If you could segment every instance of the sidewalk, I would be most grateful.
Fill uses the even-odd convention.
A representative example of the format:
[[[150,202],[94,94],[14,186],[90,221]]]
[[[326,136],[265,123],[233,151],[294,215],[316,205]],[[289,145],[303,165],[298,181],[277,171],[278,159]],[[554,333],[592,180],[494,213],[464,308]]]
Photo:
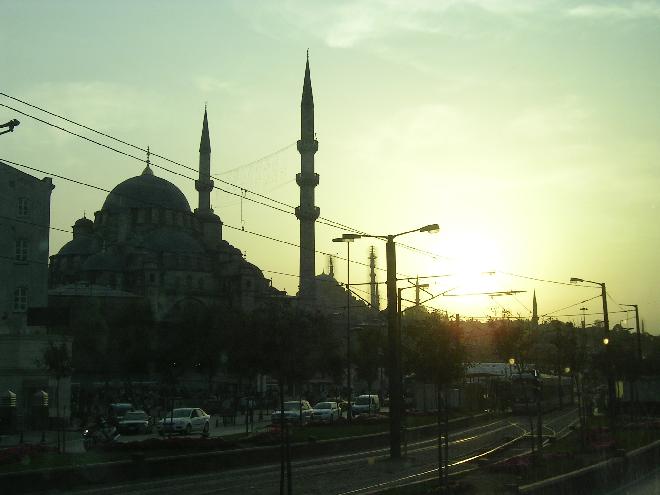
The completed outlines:
[[[52,430],[45,431],[26,431],[22,433],[0,434],[0,449],[14,447],[23,444],[43,444],[53,447],[57,447],[57,432]],[[222,416],[211,415],[209,437],[222,437],[246,433],[245,415],[237,415],[235,423],[223,426]],[[82,428],[76,429],[69,428],[66,432],[66,439],[65,444],[66,452],[84,452],[82,444]],[[254,423],[248,424],[248,433],[254,433],[261,431],[271,423],[269,414],[264,414],[261,422],[257,412],[254,416]],[[161,438],[154,427],[154,433],[145,435],[122,435],[119,441],[124,442],[140,441],[149,438]],[[190,436],[199,436],[199,433],[195,433]]]

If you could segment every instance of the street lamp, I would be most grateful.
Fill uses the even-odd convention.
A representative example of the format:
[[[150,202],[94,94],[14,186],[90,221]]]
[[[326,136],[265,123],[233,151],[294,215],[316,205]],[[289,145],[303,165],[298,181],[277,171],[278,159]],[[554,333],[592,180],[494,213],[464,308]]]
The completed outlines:
[[[346,243],[347,249],[347,274],[346,293],[347,297],[346,310],[346,330],[347,352],[347,391],[348,395],[347,414],[347,419],[350,424],[351,420],[351,397],[352,393],[351,380],[351,357],[350,353],[351,349],[350,340],[350,309],[351,303],[350,280],[350,243],[360,236],[353,234],[345,234],[340,238],[334,238],[332,242],[342,242]]]
[[[570,277],[570,283],[580,283],[585,282],[601,286],[601,292],[603,311],[603,320],[604,328],[603,343],[606,347],[608,354],[609,352],[609,320],[607,304],[607,299],[606,284],[603,282],[597,282],[574,277]],[[614,383],[612,375],[609,370],[607,374],[608,394],[608,405],[610,417],[614,418],[614,402],[615,398],[614,389]]]
[[[396,278],[396,252],[394,238],[413,232],[420,232],[435,233],[439,232],[439,224],[430,224],[425,226],[393,235],[343,234],[342,238],[356,239],[361,237],[370,238],[377,238],[386,241],[387,283],[388,356],[389,395],[390,401],[390,458],[397,459],[401,458],[401,436],[402,398],[400,331],[398,323],[398,308]]]
[[[20,123],[17,119],[13,119],[3,124],[0,124],[0,128],[6,128],[8,129],[1,132],[0,131],[0,135],[10,132],[13,132],[14,128],[18,126]]]

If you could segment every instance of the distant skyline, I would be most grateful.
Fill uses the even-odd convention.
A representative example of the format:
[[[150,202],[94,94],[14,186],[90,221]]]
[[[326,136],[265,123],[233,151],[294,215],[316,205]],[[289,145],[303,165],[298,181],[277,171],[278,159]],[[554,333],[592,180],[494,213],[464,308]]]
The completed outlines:
[[[375,234],[396,233],[436,222],[442,227],[438,235],[411,234],[400,241],[438,256],[398,248],[398,270],[402,275],[452,275],[429,280],[431,294],[521,290],[515,297],[437,297],[431,306],[469,317],[485,317],[505,309],[529,318],[535,289],[541,315],[579,315],[582,305],[591,313],[601,312],[600,298],[570,306],[600,294],[598,288],[573,287],[531,279],[568,283],[571,276],[607,283],[611,325],[634,326],[634,314],[618,304],[638,304],[647,330],[660,335],[660,223],[657,216],[660,185],[660,37],[660,1],[609,2],[486,0],[371,0],[362,2],[244,1],[39,2],[1,0],[2,91],[196,169],[204,106],[207,102],[211,143],[211,173],[240,187],[215,184],[240,196],[242,187],[296,207],[299,201],[295,177],[301,162],[294,144],[300,133],[300,105],[306,52],[309,48],[319,150],[314,161],[320,180],[315,199],[323,217]],[[0,106],[0,122],[18,118],[22,125],[0,138],[0,157],[110,189],[142,171],[144,164],[59,131]],[[227,226],[223,235],[280,288],[296,294],[298,269],[298,249],[239,229],[298,244],[298,223],[295,217],[218,190],[212,193],[213,208]],[[54,179],[51,209],[51,254],[71,238],[72,222],[101,208],[106,193]],[[157,168],[159,164],[187,175],[196,175],[154,157],[155,173],[179,186],[194,209],[198,198],[192,181]],[[380,281],[385,281],[385,244],[364,239],[351,245],[351,259],[368,265],[369,245],[376,245]],[[0,96],[0,102],[145,158],[139,151],[114,143]],[[345,246],[330,242],[343,231],[317,224],[316,249],[345,257]],[[351,265],[351,282],[368,282],[368,267]],[[337,259],[334,274],[344,283],[347,263]],[[317,271],[328,270],[326,257],[317,253]],[[362,297],[369,299],[368,286],[356,287]],[[558,316],[579,324],[580,316]],[[588,323],[603,316],[591,314]]]

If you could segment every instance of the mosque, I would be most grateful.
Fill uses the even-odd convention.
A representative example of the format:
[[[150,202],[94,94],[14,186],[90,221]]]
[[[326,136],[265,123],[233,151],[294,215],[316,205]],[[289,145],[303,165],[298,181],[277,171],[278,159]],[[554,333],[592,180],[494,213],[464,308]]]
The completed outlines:
[[[198,207],[192,210],[184,194],[172,183],[155,175],[147,156],[146,167],[140,175],[123,181],[110,192],[100,210],[94,213],[94,219],[80,218],[73,225],[73,238],[51,257],[49,277],[49,304],[72,306],[78,297],[103,299],[105,306],[124,307],[130,302],[148,306],[154,322],[177,320],[184,307],[198,306],[209,308],[220,303],[224,308],[250,312],[266,298],[285,294],[272,287],[259,268],[245,260],[240,250],[223,239],[221,218],[211,209],[210,194],[214,186],[210,172],[211,147],[207,112],[205,108],[199,151],[199,175],[195,185],[198,195]],[[300,273],[299,300],[304,304],[313,306],[316,300],[315,253],[314,225],[320,210],[314,204],[314,188],[319,184],[319,175],[314,172],[314,155],[319,147],[314,135],[314,110],[309,62],[307,57],[301,103],[301,138],[298,142],[298,150],[301,156],[301,172],[295,177],[300,188],[300,206],[294,211],[300,222]]]
[[[146,166],[141,174],[123,181],[110,192],[93,220],[84,217],[76,221],[73,227],[73,238],[51,257],[49,299],[74,298],[78,295],[120,299],[142,298],[148,305],[155,321],[165,321],[175,317],[183,305],[211,306],[221,300],[224,307],[250,311],[261,298],[278,294],[259,268],[245,260],[240,250],[222,238],[222,220],[214,212],[210,204],[210,194],[213,188],[210,172],[211,148],[209,134],[208,116],[205,109],[199,151],[199,177],[195,184],[198,194],[198,207],[192,210],[184,194],[172,183],[155,175],[148,158]]]

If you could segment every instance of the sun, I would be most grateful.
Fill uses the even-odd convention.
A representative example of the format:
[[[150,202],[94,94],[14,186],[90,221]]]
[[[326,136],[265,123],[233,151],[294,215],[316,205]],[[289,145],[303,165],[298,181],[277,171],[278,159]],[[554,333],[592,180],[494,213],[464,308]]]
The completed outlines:
[[[484,293],[505,290],[500,286],[496,272],[501,262],[500,249],[496,240],[486,235],[470,232],[451,238],[446,242],[444,250],[447,254],[447,259],[443,263],[446,267],[445,273],[450,275],[445,282],[451,289],[450,294],[471,294]]]

